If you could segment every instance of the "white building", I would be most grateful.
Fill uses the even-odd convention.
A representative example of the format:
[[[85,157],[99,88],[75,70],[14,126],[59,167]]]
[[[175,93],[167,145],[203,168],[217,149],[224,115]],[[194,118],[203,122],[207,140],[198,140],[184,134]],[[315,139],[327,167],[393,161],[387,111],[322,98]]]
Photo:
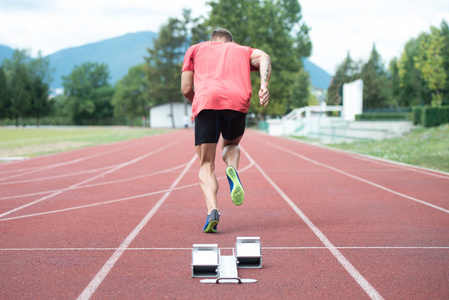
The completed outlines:
[[[173,128],[173,122],[175,128],[183,128],[187,126],[192,128],[191,115],[191,104],[189,103],[175,102],[170,104],[163,104],[151,107],[149,111],[149,122],[151,128]],[[172,113],[173,115],[173,121],[172,119]]]

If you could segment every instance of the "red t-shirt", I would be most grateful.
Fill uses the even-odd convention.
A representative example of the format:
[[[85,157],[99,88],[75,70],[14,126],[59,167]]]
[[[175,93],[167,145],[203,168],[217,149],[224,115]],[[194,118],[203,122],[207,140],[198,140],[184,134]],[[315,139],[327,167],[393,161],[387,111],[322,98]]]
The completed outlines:
[[[192,104],[192,114],[196,117],[201,110],[207,109],[220,110],[229,109],[246,113],[249,109],[252,92],[250,73],[252,71],[250,61],[251,54],[254,49],[231,42],[226,43],[214,42],[203,42],[190,47],[185,54],[182,72],[187,71],[194,71],[194,87],[195,95]]]

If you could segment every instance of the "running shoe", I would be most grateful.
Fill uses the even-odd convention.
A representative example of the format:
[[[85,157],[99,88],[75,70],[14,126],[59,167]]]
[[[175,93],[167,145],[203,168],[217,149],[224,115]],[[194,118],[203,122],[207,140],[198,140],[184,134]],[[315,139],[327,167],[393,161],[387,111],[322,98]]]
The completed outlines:
[[[238,206],[242,204],[244,200],[244,190],[236,170],[232,166],[228,166],[226,170],[227,179],[228,179],[230,187],[231,197],[232,200],[235,205]]]
[[[215,209],[214,208],[207,216],[206,222],[204,228],[203,227],[203,232],[208,233],[216,233],[217,231],[217,225],[219,221],[220,215],[220,213]]]

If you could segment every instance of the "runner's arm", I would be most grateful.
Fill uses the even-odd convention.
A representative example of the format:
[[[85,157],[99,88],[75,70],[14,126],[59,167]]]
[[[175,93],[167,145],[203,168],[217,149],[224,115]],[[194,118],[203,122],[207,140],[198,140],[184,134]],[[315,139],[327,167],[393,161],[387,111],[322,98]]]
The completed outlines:
[[[268,89],[268,85],[271,74],[271,61],[270,56],[261,50],[255,48],[251,55],[251,65],[256,68],[260,70],[261,85],[259,91],[260,105],[266,106],[268,104],[268,100],[270,96]]]
[[[182,71],[181,82],[181,91],[185,98],[191,102],[193,102],[194,94],[193,84],[194,72],[192,71],[184,71],[183,73]]]

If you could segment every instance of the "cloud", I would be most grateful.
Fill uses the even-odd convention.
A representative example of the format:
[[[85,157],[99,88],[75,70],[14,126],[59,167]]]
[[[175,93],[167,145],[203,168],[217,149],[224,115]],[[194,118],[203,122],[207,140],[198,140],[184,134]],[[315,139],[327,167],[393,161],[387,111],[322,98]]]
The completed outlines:
[[[312,61],[325,69],[330,73],[334,73],[337,65],[342,63],[348,52],[354,60],[367,60],[374,44],[386,63],[395,56],[399,56],[408,40],[416,37],[422,32],[430,30],[431,25],[439,27],[443,19],[449,20],[449,2],[437,0],[423,1],[411,0],[379,0],[370,2],[354,0],[328,1],[301,0],[305,23],[312,28],[310,33],[313,45]]]
[[[0,43],[14,48],[31,49],[34,55],[39,49],[46,55],[62,49],[99,41],[132,32],[145,31],[158,32],[161,25],[167,22],[169,17],[180,17],[184,7],[191,8],[193,16],[206,15],[210,9],[205,0],[171,0],[159,1],[137,0],[81,0],[71,1],[49,0],[0,0],[0,28],[4,29],[0,38]],[[394,56],[399,56],[407,41],[418,36],[421,32],[430,30],[431,25],[439,27],[443,19],[449,20],[449,0],[380,0],[372,1],[348,0],[333,1],[299,0],[302,7],[303,19],[311,29],[310,34],[313,46],[313,52],[310,60],[332,74],[336,68],[344,59],[349,51],[353,59],[367,60],[374,42],[382,58],[387,62]]]

